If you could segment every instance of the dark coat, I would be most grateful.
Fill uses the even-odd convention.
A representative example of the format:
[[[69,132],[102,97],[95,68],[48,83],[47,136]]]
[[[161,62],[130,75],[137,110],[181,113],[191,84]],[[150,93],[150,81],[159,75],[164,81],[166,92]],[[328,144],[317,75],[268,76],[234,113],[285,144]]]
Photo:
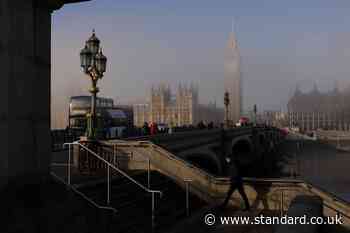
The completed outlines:
[[[233,161],[232,160],[229,164],[229,173],[231,181],[232,182],[242,182],[242,178],[240,168],[237,163],[236,163]]]

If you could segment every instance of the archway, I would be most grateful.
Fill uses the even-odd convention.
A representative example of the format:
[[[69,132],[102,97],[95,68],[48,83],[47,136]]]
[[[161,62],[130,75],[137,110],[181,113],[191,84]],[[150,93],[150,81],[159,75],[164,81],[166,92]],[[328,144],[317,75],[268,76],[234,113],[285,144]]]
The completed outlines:
[[[253,147],[251,142],[247,139],[240,139],[233,144],[232,149],[232,155],[238,159],[246,159],[252,156],[253,151]]]
[[[204,170],[209,173],[214,175],[218,175],[222,174],[222,167],[219,160],[214,156],[210,154],[200,153],[191,153],[193,154],[189,154],[183,157],[185,160],[189,162],[195,166]]]

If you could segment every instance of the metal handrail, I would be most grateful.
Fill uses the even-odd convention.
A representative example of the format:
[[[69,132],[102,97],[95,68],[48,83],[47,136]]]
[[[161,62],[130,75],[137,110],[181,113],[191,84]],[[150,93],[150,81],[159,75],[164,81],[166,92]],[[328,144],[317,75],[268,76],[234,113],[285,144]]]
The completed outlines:
[[[133,162],[142,163],[143,163],[147,162],[147,172],[148,176],[147,181],[147,185],[148,189],[150,189],[151,183],[151,173],[150,175],[151,169],[151,162],[150,158],[148,158],[144,160],[138,160],[134,159],[134,151],[131,151],[126,157],[133,160]],[[115,148],[117,144],[113,144],[114,154],[114,159],[117,157]],[[110,146],[110,145],[103,143],[102,144],[106,146]],[[143,155],[142,157],[144,157]]]
[[[63,145],[78,145],[85,149],[85,150],[89,152],[100,160],[102,161],[112,168],[116,171],[118,172],[135,184],[137,185],[145,191],[151,193],[156,193],[160,194],[160,196],[162,195],[162,191],[158,190],[153,190],[149,189],[138,182],[123,171],[114,166],[113,164],[104,159],[96,153],[87,147],[83,145],[77,141],[70,143],[66,143]]]
[[[66,166],[64,167],[70,166],[74,166],[74,164],[72,163],[68,164],[70,163],[52,163],[49,165],[53,167],[56,166]]]
[[[107,182],[108,184],[107,189],[108,187],[107,196],[107,202],[109,205],[110,201],[110,168],[112,168],[116,171],[144,190],[145,191],[149,193],[151,193],[152,201],[151,200],[152,216],[151,221],[152,229],[156,228],[155,227],[155,217],[156,219],[155,212],[155,194],[159,194],[160,197],[162,197],[162,192],[158,190],[151,190],[150,187],[150,163],[148,163],[149,165],[148,178],[148,188],[147,188],[128,175],[123,171],[118,168],[106,160],[90,149],[77,141],[76,141],[72,143],[67,143],[67,145],[76,145],[80,146],[84,149],[89,152],[101,161],[108,165],[107,167],[108,171]]]
[[[190,216],[190,208],[189,191],[189,183],[190,183],[194,180],[190,178],[184,178],[183,180],[185,184],[185,197],[186,211],[186,215],[187,217]],[[133,162],[147,162],[148,164],[148,187],[150,187],[150,179],[151,161],[149,157],[147,159],[143,160],[135,160],[134,158]],[[148,157],[141,154],[140,153],[141,157]],[[131,148],[134,148],[134,146],[131,146]],[[134,153],[134,151],[130,152],[133,153]],[[115,143],[114,145],[116,145]]]
[[[68,185],[63,179],[58,176],[53,172],[50,172],[51,175],[56,179],[70,188],[76,193],[91,204],[95,206],[96,208],[101,209],[109,210],[114,212],[115,213],[119,212],[115,209],[116,208],[105,206],[101,206],[96,203],[81,192],[78,190],[72,185]]]

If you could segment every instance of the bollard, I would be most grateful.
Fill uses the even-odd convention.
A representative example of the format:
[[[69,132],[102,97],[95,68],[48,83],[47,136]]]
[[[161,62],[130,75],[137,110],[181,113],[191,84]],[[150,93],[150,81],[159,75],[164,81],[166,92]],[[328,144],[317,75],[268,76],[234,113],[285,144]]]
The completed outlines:
[[[117,157],[116,159],[117,153],[116,148],[116,144],[114,144],[113,147],[113,157],[114,155],[113,162],[114,166],[118,167],[116,163],[117,163],[117,159],[116,161]]]
[[[68,185],[72,184],[71,183],[71,176],[70,178],[71,174],[71,170],[70,172],[71,168],[71,144],[69,144],[69,150],[68,155],[69,153],[68,160],[68,172],[67,170],[68,174]]]
[[[190,210],[189,201],[189,182],[193,181],[190,179],[184,179],[185,184],[186,188],[186,212],[187,218],[190,214]]]
[[[151,165],[149,157],[148,159],[148,189],[150,189],[151,175],[150,173],[151,169]]]
[[[280,215],[282,218],[284,211],[284,194],[283,190],[281,190],[280,199]]]
[[[108,163],[107,168],[107,204],[110,205],[110,166]]]
[[[152,193],[152,232],[154,232],[155,224],[155,199],[154,195],[155,195],[153,191]]]

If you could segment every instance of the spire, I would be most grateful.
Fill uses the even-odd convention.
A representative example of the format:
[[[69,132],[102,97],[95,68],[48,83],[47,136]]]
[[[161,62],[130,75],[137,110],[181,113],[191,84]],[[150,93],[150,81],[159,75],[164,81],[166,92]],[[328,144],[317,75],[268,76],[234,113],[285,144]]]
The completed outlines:
[[[294,94],[294,96],[297,96],[301,94],[300,87],[300,86],[297,82]]]
[[[166,89],[166,85],[164,81],[161,81],[160,86],[161,93],[162,91],[163,93]]]
[[[333,91],[335,94],[339,93],[339,87],[338,80],[335,80],[334,84],[334,88]]]
[[[235,34],[236,36],[236,25],[233,17],[232,22],[232,26],[231,31],[229,37],[228,44],[228,48],[233,49],[237,49],[237,42]]]
[[[157,90],[158,94],[157,92],[158,96],[161,92],[161,84],[159,84]]]
[[[191,93],[192,91],[194,94],[195,90],[195,89],[193,81],[191,81],[190,86]]]
[[[318,89],[317,84],[318,83],[314,82],[313,89],[312,93],[316,94],[319,93]]]
[[[180,81],[178,85],[178,90],[177,91],[179,95],[182,95],[182,85]]]

